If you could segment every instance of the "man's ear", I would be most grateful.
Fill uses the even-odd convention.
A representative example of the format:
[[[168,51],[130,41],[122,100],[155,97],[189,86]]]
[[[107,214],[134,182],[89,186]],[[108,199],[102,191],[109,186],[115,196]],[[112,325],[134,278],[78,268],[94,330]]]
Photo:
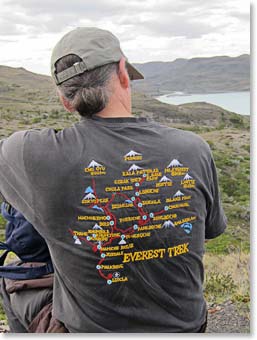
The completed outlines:
[[[64,107],[68,112],[72,112],[76,111],[75,109],[69,101],[63,96],[59,90],[57,91],[58,93],[58,95],[62,104]]]
[[[122,87],[126,88],[130,87],[130,80],[127,69],[126,68],[126,61],[125,57],[123,57],[120,59],[119,66],[119,79]]]

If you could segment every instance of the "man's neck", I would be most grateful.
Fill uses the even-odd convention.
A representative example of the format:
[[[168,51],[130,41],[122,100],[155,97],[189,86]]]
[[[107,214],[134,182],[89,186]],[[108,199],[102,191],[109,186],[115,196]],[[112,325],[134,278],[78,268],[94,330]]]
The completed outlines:
[[[104,109],[95,115],[103,118],[107,118],[124,117],[131,117],[133,113],[125,110],[120,110],[116,108],[117,109],[112,109],[108,110]]]
[[[132,117],[131,103],[130,100],[126,103],[124,104],[122,101],[118,100],[114,100],[118,98],[113,96],[110,100],[108,104],[103,110],[96,114],[98,116],[104,118],[126,117]]]

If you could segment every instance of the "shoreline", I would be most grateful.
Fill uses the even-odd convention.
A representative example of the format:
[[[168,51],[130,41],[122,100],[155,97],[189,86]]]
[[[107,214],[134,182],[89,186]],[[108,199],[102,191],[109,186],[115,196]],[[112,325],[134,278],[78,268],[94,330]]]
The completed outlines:
[[[246,116],[251,116],[250,99],[251,91],[235,91],[221,92],[199,93],[190,93],[178,91],[174,91],[167,94],[153,97],[160,102],[172,105],[179,105],[197,103],[206,103],[220,107],[231,112]],[[249,94],[249,100],[247,97]],[[240,95],[242,96],[240,99]]]

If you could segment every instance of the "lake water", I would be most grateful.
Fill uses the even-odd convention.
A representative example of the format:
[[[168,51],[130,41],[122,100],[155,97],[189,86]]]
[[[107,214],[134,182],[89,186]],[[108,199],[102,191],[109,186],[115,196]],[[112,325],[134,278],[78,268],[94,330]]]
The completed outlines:
[[[174,92],[170,94],[160,96],[156,98],[160,101],[165,103],[178,105],[180,104],[196,102],[207,102],[212,104],[217,105],[227,110],[244,115],[250,115],[250,92],[244,91],[246,92],[237,92],[221,93],[199,94],[185,94],[181,92]]]

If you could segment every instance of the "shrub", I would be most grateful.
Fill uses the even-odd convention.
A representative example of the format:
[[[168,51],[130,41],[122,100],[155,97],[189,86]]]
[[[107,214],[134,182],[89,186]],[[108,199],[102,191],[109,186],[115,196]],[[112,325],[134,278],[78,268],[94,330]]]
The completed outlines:
[[[215,148],[215,143],[214,142],[210,140],[206,140],[206,141],[209,145],[212,150],[216,149]]]
[[[41,118],[39,117],[35,117],[32,119],[32,123],[35,124],[41,122]]]
[[[205,281],[205,285],[204,289],[205,295],[208,301],[218,300],[216,299],[220,297],[224,298],[224,296],[233,294],[236,290],[237,287],[230,273],[226,274],[219,273],[212,271],[207,274],[206,273]]]

